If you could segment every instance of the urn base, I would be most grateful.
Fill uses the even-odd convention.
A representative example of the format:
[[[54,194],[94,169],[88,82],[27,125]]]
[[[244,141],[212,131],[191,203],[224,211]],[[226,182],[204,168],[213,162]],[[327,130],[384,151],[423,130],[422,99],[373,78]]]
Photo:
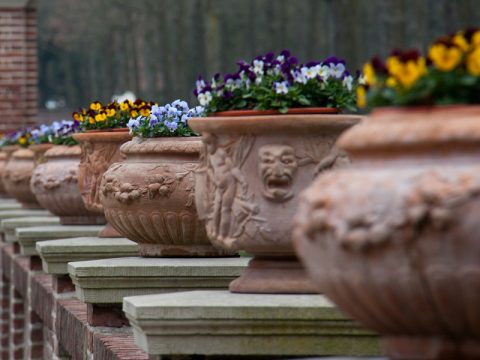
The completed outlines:
[[[107,220],[105,227],[98,233],[98,237],[103,238],[122,238],[125,236],[122,236]]]
[[[39,203],[35,202],[21,202],[21,205],[23,209],[43,209],[43,208]]]
[[[95,215],[91,216],[59,216],[60,220],[61,225],[101,225],[105,224],[105,217],[100,215],[96,216]]]
[[[297,258],[272,258],[256,257],[249,262],[248,267],[242,275],[230,283],[229,290],[235,293],[247,293],[294,294],[309,294],[318,293],[318,291],[313,285],[307,277],[305,270]]]
[[[231,252],[219,249],[209,245],[176,245],[154,244],[139,243],[140,256],[145,257],[221,257],[236,256],[235,252]]]
[[[480,359],[480,342],[475,340],[461,340],[457,341],[439,337],[399,337],[388,336],[384,338],[384,344],[386,355],[393,360],[449,360],[453,359],[472,360],[476,360]]]

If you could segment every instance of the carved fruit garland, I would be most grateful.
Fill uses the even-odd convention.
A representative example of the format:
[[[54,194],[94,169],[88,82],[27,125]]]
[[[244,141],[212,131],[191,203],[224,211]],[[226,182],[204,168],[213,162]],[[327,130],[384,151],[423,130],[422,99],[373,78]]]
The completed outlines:
[[[153,172],[155,170],[156,174],[145,176],[146,183],[143,187],[137,184],[125,183],[121,183],[116,180],[114,175],[106,175],[101,191],[106,198],[110,193],[114,199],[122,203],[128,203],[143,197],[150,200],[160,197],[169,197],[184,179],[188,175],[193,176],[196,165],[186,165],[188,171],[173,173],[168,165],[158,165],[148,171]],[[192,185],[187,185],[185,190],[188,194],[188,200],[185,206],[192,207],[194,200],[194,189]],[[118,164],[111,167],[111,172],[115,172],[125,164]]]
[[[70,167],[63,178],[59,178],[53,175],[42,179],[42,174],[36,172],[34,175],[33,186],[39,186],[46,191],[53,190],[61,186],[62,183],[68,183],[72,182],[76,183],[78,180],[77,171],[78,173],[78,167]]]

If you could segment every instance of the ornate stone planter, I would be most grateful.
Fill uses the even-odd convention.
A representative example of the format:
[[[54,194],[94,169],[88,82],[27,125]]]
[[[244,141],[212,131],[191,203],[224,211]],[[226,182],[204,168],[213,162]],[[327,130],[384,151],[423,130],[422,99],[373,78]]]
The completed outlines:
[[[295,241],[297,250],[318,288],[336,303],[340,308],[367,327],[385,335],[387,354],[395,359],[477,359],[480,351],[480,244],[478,240],[480,205],[480,106],[459,106],[432,108],[378,110],[361,125],[344,134],[337,144],[352,155],[353,167],[322,175],[303,195],[296,220]]]
[[[8,160],[7,157],[7,153],[4,151],[0,151],[0,180],[2,178],[5,171],[6,165]],[[6,192],[5,188],[3,184],[3,181],[0,181],[0,192],[0,197],[6,197],[8,196]]]
[[[77,224],[90,225],[104,224],[105,220],[104,216],[87,210],[83,202],[78,185],[78,175],[81,151],[79,146],[69,146],[57,145],[47,151],[44,155],[46,162],[37,166],[34,171],[31,182],[31,187],[39,203],[45,208],[55,215],[59,216],[61,224],[68,225]]]
[[[38,144],[30,145],[28,148],[34,152],[34,157],[35,167],[41,164],[46,162],[47,160],[45,156],[45,153],[55,145],[48,143],[44,143],[46,144]]]
[[[202,256],[224,256],[233,253],[214,248],[206,235],[203,224],[199,221],[194,203],[195,191],[194,171],[198,165],[201,142],[199,138],[191,137],[177,138],[155,138],[142,140],[137,137],[122,146],[121,150],[126,156],[126,160],[110,167],[104,176],[101,188],[101,199],[107,219],[120,234],[138,243],[141,255],[150,257],[159,256],[179,256],[183,257]]]
[[[34,154],[32,150],[26,149],[19,149],[12,153],[11,157],[6,166],[3,178],[3,182],[7,193],[21,203],[23,207],[33,209],[41,207],[30,188],[30,181],[35,166],[34,161]]]
[[[78,176],[78,183],[86,209],[101,214],[105,213],[103,207],[100,201],[100,196],[99,189],[102,177],[111,164],[122,161],[124,158],[120,151],[120,146],[132,138],[126,129],[123,131],[95,131],[84,133],[79,133],[73,134],[73,138],[79,142],[82,150],[80,166]],[[120,237],[120,234],[107,222],[106,226],[99,234],[100,237]]]
[[[196,202],[200,218],[206,221],[207,233],[213,244],[231,250],[244,250],[255,256],[244,274],[230,284],[230,290],[235,292],[306,293],[314,291],[295,255],[291,238],[292,220],[297,207],[299,192],[311,183],[317,173],[349,161],[346,155],[336,150],[333,146],[341,132],[358,122],[361,117],[344,115],[272,115],[266,116],[248,116],[195,118],[188,121],[191,128],[201,133],[204,146],[201,167],[196,174],[197,183]]]

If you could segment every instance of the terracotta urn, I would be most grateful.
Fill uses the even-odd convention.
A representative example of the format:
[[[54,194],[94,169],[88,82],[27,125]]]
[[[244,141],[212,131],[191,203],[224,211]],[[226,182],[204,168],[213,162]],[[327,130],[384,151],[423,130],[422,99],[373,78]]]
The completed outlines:
[[[445,107],[377,110],[362,124],[344,134],[337,144],[351,154],[353,166],[321,175],[302,195],[294,234],[296,249],[318,290],[324,293],[344,311],[367,327],[384,335],[387,354],[393,359],[480,359],[480,243],[478,236],[480,232],[480,106],[453,106]]]
[[[337,138],[344,130],[359,122],[360,116],[328,114],[289,114],[291,115],[223,116],[190,119],[189,124],[192,129],[202,134],[203,149],[201,166],[196,173],[196,203],[200,218],[206,222],[207,234],[214,245],[230,250],[244,250],[254,256],[244,274],[229,285],[232,292],[278,293],[308,293],[315,292],[294,252],[291,235],[293,223],[293,216],[297,208],[299,192],[309,185],[318,173],[349,162],[348,156],[333,147]]]
[[[7,154],[4,150],[0,151],[0,179],[2,178],[5,171],[6,165],[8,160],[7,158]],[[0,181],[0,198],[4,197],[8,197],[5,188],[3,184],[3,181]]]
[[[73,134],[73,138],[78,142],[81,147],[81,158],[78,176],[78,182],[81,194],[85,205],[88,210],[100,214],[104,214],[104,208],[100,201],[100,194],[99,190],[102,177],[111,164],[122,161],[125,157],[120,151],[120,146],[132,138],[127,129],[123,131],[95,131]],[[106,227],[99,233],[99,237],[122,237],[107,221]]]
[[[56,145],[44,154],[46,162],[39,165],[35,168],[31,181],[31,188],[39,203],[45,208],[55,215],[59,216],[61,224],[67,225],[90,225],[105,224],[105,218],[100,214],[87,210],[83,202],[78,185],[78,176],[81,151],[80,146],[74,146]]]
[[[198,137],[175,137],[171,138],[155,138],[145,139],[135,138],[120,147],[126,158],[123,162],[112,165],[105,174],[102,182],[100,195],[107,219],[120,234],[138,243],[141,255],[148,257],[200,257],[232,255],[232,252],[214,248],[207,237],[204,226],[198,218],[194,203],[195,191],[194,171],[198,166],[201,141]]]
[[[6,166],[3,176],[3,182],[7,193],[21,203],[23,208],[35,209],[41,207],[30,188],[30,182],[35,165],[34,162],[34,154],[32,150],[24,148],[21,148],[12,153],[11,157]]]
[[[34,159],[35,167],[47,161],[45,155],[46,152],[54,146],[54,145],[49,143],[46,143],[42,144],[34,144],[29,146],[29,149],[33,151],[34,155]]]

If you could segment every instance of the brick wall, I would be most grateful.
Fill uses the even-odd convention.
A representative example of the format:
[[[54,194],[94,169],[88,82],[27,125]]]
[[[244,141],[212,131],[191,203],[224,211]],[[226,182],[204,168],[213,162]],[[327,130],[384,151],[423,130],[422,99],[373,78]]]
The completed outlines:
[[[0,0],[0,120],[0,131],[18,128],[27,125],[36,123],[38,109],[37,62],[37,35],[36,12],[32,2],[7,0]]]

